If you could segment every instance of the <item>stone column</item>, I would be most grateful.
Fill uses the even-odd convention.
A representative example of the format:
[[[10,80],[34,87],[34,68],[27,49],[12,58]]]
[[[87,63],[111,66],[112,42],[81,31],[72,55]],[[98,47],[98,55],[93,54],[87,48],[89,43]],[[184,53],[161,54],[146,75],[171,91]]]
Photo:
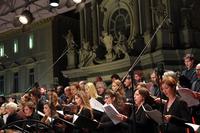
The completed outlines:
[[[71,50],[70,50],[67,55],[67,60],[68,62],[67,69],[72,69],[76,68],[77,58],[76,60],[77,54],[77,53],[75,49]]]
[[[85,38],[84,33],[84,15],[82,10],[80,13],[80,38],[82,42],[83,38]]]
[[[94,44],[96,48],[97,46],[96,47],[97,43],[98,39],[97,41],[98,34],[97,19],[97,9],[96,11],[97,7],[97,5],[96,7],[97,3],[96,0],[92,0],[92,8],[91,6],[92,10],[92,24],[93,38],[93,46]]]
[[[145,7],[143,8],[145,11],[144,10],[145,14],[145,25],[144,38],[144,42],[146,42],[146,43],[150,41],[152,34],[151,33],[152,29],[152,25],[151,10],[151,5],[150,0],[146,0],[144,3]],[[150,48],[145,51],[151,51],[151,48]]]

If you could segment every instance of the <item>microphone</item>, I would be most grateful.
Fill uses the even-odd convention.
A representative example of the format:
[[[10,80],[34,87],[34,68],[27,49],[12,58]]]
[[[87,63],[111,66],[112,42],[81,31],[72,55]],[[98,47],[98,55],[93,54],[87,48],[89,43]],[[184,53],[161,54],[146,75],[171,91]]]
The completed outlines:
[[[168,17],[167,21],[169,25],[174,25],[173,21],[169,18]]]

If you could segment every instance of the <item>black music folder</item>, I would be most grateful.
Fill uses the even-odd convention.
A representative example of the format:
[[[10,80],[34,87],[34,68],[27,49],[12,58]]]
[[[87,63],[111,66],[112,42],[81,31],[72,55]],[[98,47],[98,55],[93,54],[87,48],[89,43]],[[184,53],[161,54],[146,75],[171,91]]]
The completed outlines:
[[[79,115],[75,121],[74,120],[74,124],[76,127],[83,128],[96,129],[98,127],[99,123],[96,121],[90,119],[86,117]]]
[[[155,109],[156,110],[153,110],[149,111],[145,109],[143,105],[142,106],[142,107],[146,114],[159,125],[162,125],[163,124],[163,120],[161,112]]]

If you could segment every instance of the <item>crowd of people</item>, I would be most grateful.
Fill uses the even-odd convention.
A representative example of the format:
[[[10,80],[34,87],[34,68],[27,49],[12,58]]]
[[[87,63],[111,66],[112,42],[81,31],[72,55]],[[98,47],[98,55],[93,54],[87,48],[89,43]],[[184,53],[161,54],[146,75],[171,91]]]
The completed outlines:
[[[192,54],[185,54],[184,61],[186,67],[185,70],[178,74],[173,71],[166,71],[161,75],[155,70],[152,71],[149,82],[145,81],[141,70],[134,71],[132,75],[127,75],[123,83],[118,74],[113,74],[111,77],[111,84],[109,88],[100,76],[95,82],[83,81],[75,82],[66,87],[60,86],[49,88],[42,86],[33,87],[30,91],[24,94],[18,100],[16,97],[12,97],[7,98],[3,96],[0,97],[0,132],[14,132],[18,130],[23,132],[24,130],[32,132],[31,130],[45,130],[46,127],[47,132],[68,133],[108,133],[112,132],[119,133],[192,133],[195,131],[190,127],[184,123],[191,123],[200,124],[200,104],[193,106],[188,106],[187,101],[183,100],[177,90],[180,88],[187,88],[191,90],[194,99],[200,100],[200,63],[195,66],[194,57]],[[118,113],[111,116],[120,121],[117,125],[110,116],[104,111],[97,110],[90,102],[94,99],[103,105],[113,105]],[[156,109],[160,111],[162,115],[162,123],[158,123],[149,116],[147,115],[146,111],[150,111]],[[95,127],[86,126],[87,121],[78,125],[74,124],[75,116],[80,116],[97,124]],[[21,128],[22,123],[16,123],[19,121],[26,121],[26,125]],[[14,126],[7,126],[14,122],[16,122]],[[43,123],[44,128],[41,128],[41,123]]]

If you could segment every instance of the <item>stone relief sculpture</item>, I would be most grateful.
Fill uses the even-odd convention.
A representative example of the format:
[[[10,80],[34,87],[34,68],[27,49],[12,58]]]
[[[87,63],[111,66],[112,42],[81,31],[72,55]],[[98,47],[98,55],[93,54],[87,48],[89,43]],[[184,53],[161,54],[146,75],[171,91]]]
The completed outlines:
[[[155,14],[155,20],[157,25],[158,25],[162,22],[164,18],[167,13],[167,11],[166,7],[167,7],[165,2],[162,1],[164,0],[158,0],[157,4],[156,5],[153,9],[153,13]]]
[[[127,45],[127,40],[124,34],[122,34],[119,30],[118,35],[118,40],[114,42],[116,43],[114,47],[113,48],[113,49],[115,53],[117,58],[120,58],[123,53],[126,57],[128,55],[127,52],[127,48],[126,43]]]
[[[82,43],[81,50],[80,48],[79,54],[80,64],[79,62],[79,67],[87,66],[95,64],[93,62],[93,61],[96,56],[95,52],[93,50],[89,44],[89,41],[87,41],[83,40]]]
[[[186,28],[191,28],[191,22],[192,10],[193,10],[192,7],[193,6],[192,2],[193,4],[192,0],[188,1],[190,0],[183,0],[183,7],[181,9],[182,23],[183,28],[188,29]]]
[[[67,61],[68,63],[67,68],[70,69],[75,68],[76,66],[77,58],[76,60],[77,54],[77,50],[75,46],[76,46],[74,39],[74,37],[70,29],[69,28],[67,35],[63,35],[63,38],[66,40],[68,52],[67,53]]]
[[[74,37],[71,31],[72,30],[68,30],[68,32],[66,36],[63,36],[67,43],[67,47],[69,50],[73,50],[75,48],[74,44],[75,46]]]
[[[111,61],[115,58],[113,52],[112,53],[113,47],[113,38],[111,34],[107,35],[109,34],[105,31],[102,31],[102,36],[100,38],[101,42],[105,45],[107,53],[105,56],[106,56],[106,62],[110,62]]]

